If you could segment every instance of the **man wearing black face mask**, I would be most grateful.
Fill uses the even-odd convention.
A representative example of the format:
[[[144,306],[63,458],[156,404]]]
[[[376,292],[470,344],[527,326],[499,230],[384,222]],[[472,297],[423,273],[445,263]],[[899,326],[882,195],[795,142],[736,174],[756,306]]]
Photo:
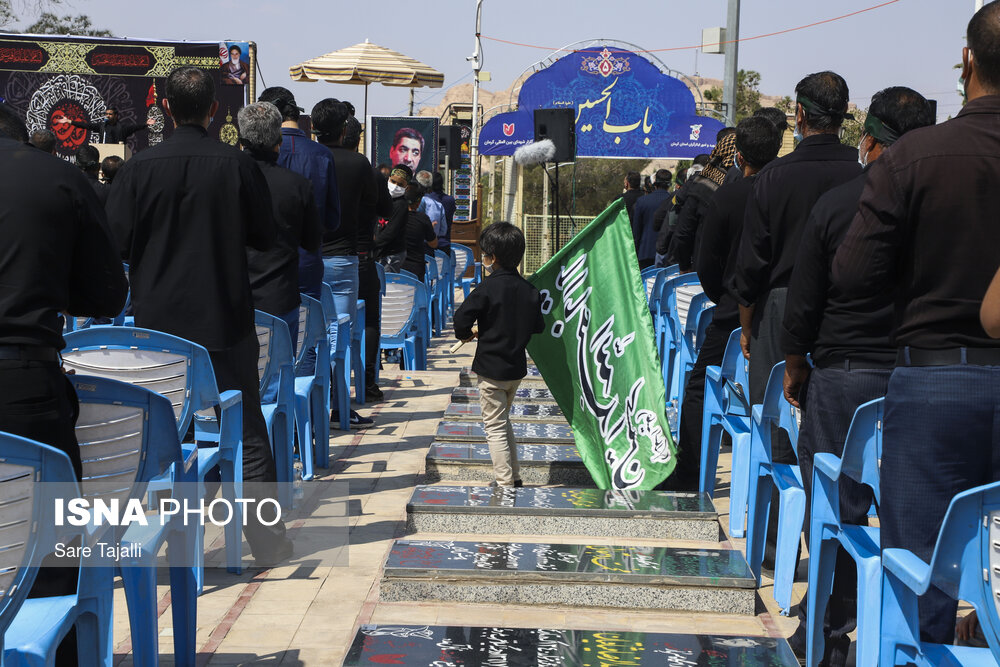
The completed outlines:
[[[760,172],[748,202],[735,272],[729,286],[740,304],[741,342],[745,356],[749,359],[750,404],[761,403],[772,366],[783,359],[780,336],[787,290],[802,232],[813,205],[824,192],[857,176],[861,171],[856,150],[840,143],[838,134],[843,121],[851,116],[847,113],[849,93],[847,84],[838,74],[828,71],[811,74],[796,85],[796,129],[802,139],[792,153],[771,163]],[[775,429],[772,435],[772,456],[776,463],[796,463],[795,454],[783,430]],[[777,533],[777,490],[773,492],[764,563],[769,567]]]
[[[855,215],[870,167],[864,173],[824,194],[814,206],[802,237],[790,283],[784,318],[782,340],[786,363],[784,383],[786,399],[803,410],[797,453],[808,504],[811,498],[813,462],[816,453],[841,454],[854,411],[862,404],[885,395],[896,352],[889,338],[893,327],[893,295],[888,291],[850,297],[835,287],[830,271],[833,259]],[[859,162],[870,166],[903,134],[935,122],[928,101],[910,88],[896,87],[880,91],[872,99],[859,148]],[[817,657],[822,656],[822,664],[834,667],[846,664],[850,640],[848,634],[856,627],[857,575],[855,563],[842,549],[838,550],[825,630],[826,650],[814,647]],[[870,489],[842,475],[839,486],[841,520],[847,524],[867,525],[867,512],[873,500]],[[806,357],[810,353],[816,368],[811,369]],[[804,639],[804,622],[796,636]]]

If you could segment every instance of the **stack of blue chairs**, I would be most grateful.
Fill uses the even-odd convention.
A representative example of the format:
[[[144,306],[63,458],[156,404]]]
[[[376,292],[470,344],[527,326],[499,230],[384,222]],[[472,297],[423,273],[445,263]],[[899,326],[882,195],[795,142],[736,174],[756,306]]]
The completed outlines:
[[[285,509],[292,509],[291,485],[294,480],[294,424],[295,388],[293,348],[287,324],[283,320],[258,310],[255,314],[255,325],[260,348],[258,360],[258,370],[261,382],[260,386],[261,406],[267,427],[279,485],[279,501]]]
[[[447,319],[453,307],[454,287],[454,270],[451,264],[451,256],[439,250],[435,250],[434,256],[438,271],[438,305],[435,314],[438,318],[440,323],[439,331],[447,326]]]
[[[311,480],[314,476],[314,467],[329,467],[330,403],[331,368],[329,363],[315,363],[315,359],[330,359],[330,347],[324,310],[320,302],[303,294],[301,298],[299,331],[301,338],[295,364],[295,414],[299,448],[299,457],[303,467],[303,480]],[[313,356],[306,355],[309,350],[313,351]]]
[[[461,286],[464,297],[467,297],[473,288],[481,282],[481,263],[476,261],[473,250],[465,245],[452,242],[450,248],[451,253],[455,259],[453,270],[454,279],[456,286]],[[466,277],[466,274],[469,270],[471,266],[473,272],[472,276]]]
[[[386,290],[382,306],[380,349],[402,350],[404,366],[407,370],[426,370],[427,355],[430,333],[428,317],[429,309],[429,298],[426,285],[417,279],[401,273],[397,274],[385,274]]]
[[[338,409],[340,430],[350,430],[351,353],[351,323],[349,314],[338,314],[332,290],[329,284],[323,283],[321,287],[321,304],[327,323],[328,331],[334,334],[334,343],[330,345],[331,382]]]

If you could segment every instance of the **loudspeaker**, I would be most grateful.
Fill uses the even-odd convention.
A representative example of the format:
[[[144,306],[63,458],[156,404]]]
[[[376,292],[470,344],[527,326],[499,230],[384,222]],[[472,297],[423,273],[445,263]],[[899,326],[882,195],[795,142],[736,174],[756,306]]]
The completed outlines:
[[[534,114],[534,138],[536,142],[545,139],[551,139],[557,149],[552,161],[559,162],[571,161],[575,159],[575,115],[573,109],[565,108],[557,109],[535,109]]]
[[[441,125],[439,128],[439,162],[443,165],[446,155],[449,160],[449,167],[456,170],[460,165],[461,157],[461,128],[456,125]]]

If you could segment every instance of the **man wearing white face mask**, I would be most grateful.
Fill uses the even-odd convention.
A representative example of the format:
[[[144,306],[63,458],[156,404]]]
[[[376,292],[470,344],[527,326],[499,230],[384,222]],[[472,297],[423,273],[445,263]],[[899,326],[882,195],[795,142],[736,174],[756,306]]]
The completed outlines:
[[[390,173],[388,184],[388,191],[392,198],[393,211],[386,224],[376,231],[374,247],[374,252],[379,262],[383,264],[388,272],[399,272],[406,255],[406,245],[405,234],[408,217],[408,206],[403,196],[406,189],[413,177],[412,171],[405,165],[399,164],[394,167]]]
[[[864,173],[823,195],[814,206],[804,229],[788,291],[782,335],[786,364],[784,386],[786,399],[803,410],[797,453],[808,503],[811,492],[813,460],[817,453],[841,454],[854,411],[859,405],[885,395],[897,350],[890,340],[893,324],[893,297],[887,289],[861,296],[845,294],[834,285],[831,269],[833,259],[853,220],[871,166],[902,134],[934,123],[934,117],[927,99],[905,86],[881,90],[872,99],[858,151]],[[856,567],[846,553],[838,553],[825,630],[826,648],[822,664],[834,667],[845,664],[850,643],[848,635],[856,626]],[[842,475],[839,492],[841,518],[844,523],[865,525],[872,498],[869,488]],[[811,369],[805,355],[811,354],[815,368]],[[813,648],[818,658],[822,652],[818,646]]]

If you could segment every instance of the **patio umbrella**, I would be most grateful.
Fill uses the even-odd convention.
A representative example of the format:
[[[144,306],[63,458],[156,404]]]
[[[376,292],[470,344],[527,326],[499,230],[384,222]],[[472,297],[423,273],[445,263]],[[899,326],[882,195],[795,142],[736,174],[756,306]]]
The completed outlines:
[[[316,81],[323,80],[333,83],[365,85],[365,117],[367,117],[367,100],[368,84],[379,83],[383,85],[414,88],[422,87],[441,88],[444,81],[444,74],[414,59],[387,48],[366,41],[365,42],[320,56],[291,67],[289,73],[293,81]]]

